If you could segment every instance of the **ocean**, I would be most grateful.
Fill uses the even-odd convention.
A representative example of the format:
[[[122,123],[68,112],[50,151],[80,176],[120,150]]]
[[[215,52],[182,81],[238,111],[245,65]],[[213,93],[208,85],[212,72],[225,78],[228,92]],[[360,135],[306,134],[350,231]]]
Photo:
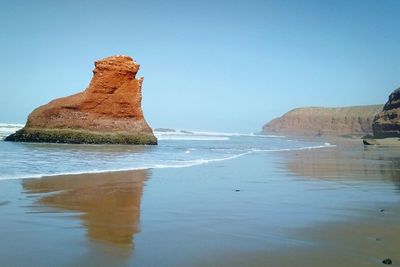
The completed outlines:
[[[12,124],[0,123],[0,179],[14,179],[61,175],[68,174],[95,173],[117,171],[168,168],[180,168],[228,160],[254,153],[264,153],[276,151],[285,151],[311,149],[319,149],[333,146],[328,143],[297,140],[283,136],[231,133],[206,132],[196,131],[155,132],[160,144],[155,146],[105,145],[47,144],[41,143],[16,143],[3,141],[6,136],[23,127],[21,124]]]
[[[45,144],[0,142],[0,266],[160,266],[167,267],[230,266],[379,266],[385,258],[391,258],[397,267],[400,260],[398,251],[400,216],[400,150],[396,148],[363,145],[362,140],[316,139],[308,141],[297,138],[251,134],[205,132],[176,130],[175,132],[155,132],[159,140],[159,146]],[[24,125],[2,124],[1,131],[3,137]]]

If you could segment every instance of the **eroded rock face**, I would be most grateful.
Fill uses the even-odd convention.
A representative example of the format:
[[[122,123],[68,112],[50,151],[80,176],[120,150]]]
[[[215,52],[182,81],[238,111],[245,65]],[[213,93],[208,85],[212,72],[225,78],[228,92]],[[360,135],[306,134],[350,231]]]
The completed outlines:
[[[337,108],[325,108],[317,107],[301,108],[295,109],[285,114],[281,117],[275,119],[263,126],[263,133],[275,133],[289,135],[322,136],[334,136],[357,137],[372,133],[372,123],[377,113],[382,109],[382,105],[374,105],[370,106],[364,106]]]
[[[25,128],[6,138],[7,141],[50,142],[73,143],[116,143],[139,144],[156,144],[157,140],[144,118],[141,106],[142,93],[141,93],[143,78],[135,79],[140,66],[130,56],[111,56],[95,62],[94,75],[87,89],[74,95],[54,100],[34,110],[29,116]]]
[[[373,122],[373,134],[375,138],[380,138],[400,137],[400,87],[390,94],[388,102],[384,105],[383,109],[375,118]]]

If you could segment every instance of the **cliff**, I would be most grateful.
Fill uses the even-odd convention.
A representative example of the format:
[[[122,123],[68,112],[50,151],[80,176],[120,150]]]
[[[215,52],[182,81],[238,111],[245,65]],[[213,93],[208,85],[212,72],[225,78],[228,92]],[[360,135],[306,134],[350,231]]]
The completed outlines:
[[[360,106],[336,108],[308,107],[304,108],[298,108],[288,112],[281,117],[273,120],[263,126],[263,133],[269,133],[291,135],[320,136],[341,136],[345,137],[360,136],[372,133],[372,123],[376,114],[382,109],[382,105],[373,105],[369,106]]]
[[[157,140],[144,118],[141,106],[142,94],[141,94],[143,78],[135,79],[140,66],[129,56],[112,56],[95,62],[95,67],[93,71],[93,77],[87,89],[74,95],[54,100],[34,110],[29,116],[24,128],[7,137],[5,141],[42,142],[71,143],[111,143],[134,144],[157,144]]]
[[[384,106],[382,111],[377,114],[373,122],[373,134],[375,138],[381,138],[400,137],[400,87],[390,94],[388,101]]]

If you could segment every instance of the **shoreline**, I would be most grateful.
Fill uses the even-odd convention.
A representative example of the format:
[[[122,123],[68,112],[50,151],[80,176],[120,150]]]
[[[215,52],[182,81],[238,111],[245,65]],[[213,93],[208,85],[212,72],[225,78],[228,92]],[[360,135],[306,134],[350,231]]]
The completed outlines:
[[[288,151],[297,151],[319,149],[329,148],[337,146],[329,143],[324,143],[324,145],[320,145],[312,146],[297,148],[269,149],[265,150],[259,149],[253,149],[249,151],[234,155],[223,158],[218,158],[197,160],[197,162],[192,162],[185,165],[178,166],[168,165],[161,165],[149,167],[135,167],[123,169],[107,170],[97,170],[89,171],[89,170],[74,172],[63,173],[47,174],[35,174],[23,176],[11,177],[0,178],[0,181],[5,180],[16,180],[20,179],[41,178],[62,176],[77,175],[93,174],[110,173],[114,173],[130,171],[145,170],[161,169],[176,168],[185,168],[207,164],[214,162],[225,161],[231,160],[236,158],[255,153],[285,152]],[[70,144],[62,143],[59,144],[51,143],[45,145],[64,145],[69,146]],[[85,144],[83,145],[96,146],[101,146],[101,144]],[[42,144],[40,143],[31,143],[34,144]],[[77,144],[72,144],[73,145],[79,145]]]

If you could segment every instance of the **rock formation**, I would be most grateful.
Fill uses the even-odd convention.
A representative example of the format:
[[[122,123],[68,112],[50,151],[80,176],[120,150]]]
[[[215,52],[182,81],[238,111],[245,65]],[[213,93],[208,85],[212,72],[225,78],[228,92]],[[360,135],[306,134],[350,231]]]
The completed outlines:
[[[373,134],[374,138],[381,138],[400,137],[400,87],[390,94],[388,102],[384,105],[383,109],[375,118],[373,122]]]
[[[369,106],[361,106],[337,108],[326,108],[316,107],[298,108],[288,112],[281,117],[275,119],[263,126],[263,133],[267,134],[269,133],[291,135],[320,136],[329,136],[358,137],[372,133],[372,123],[376,114],[382,109],[382,105],[373,105]]]
[[[141,106],[142,95],[141,91],[143,78],[135,79],[140,65],[133,61],[132,57],[124,56],[112,56],[95,62],[94,74],[88,88],[84,91],[71,96],[57,99],[34,110],[29,116],[24,128],[7,137],[5,141],[44,142],[71,143],[111,143],[134,144],[157,144],[157,140],[144,118]]]

